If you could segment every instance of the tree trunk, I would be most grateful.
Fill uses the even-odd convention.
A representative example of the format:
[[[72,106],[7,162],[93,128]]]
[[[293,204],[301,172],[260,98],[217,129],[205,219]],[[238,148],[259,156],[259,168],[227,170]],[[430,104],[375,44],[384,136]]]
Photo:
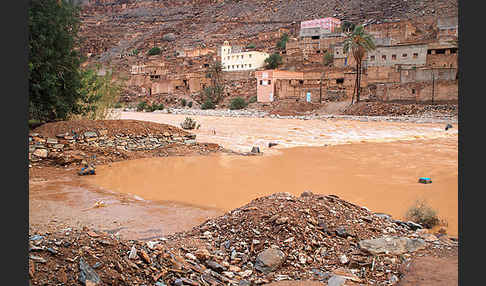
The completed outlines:
[[[360,91],[361,75],[361,63],[362,62],[358,61],[357,66],[358,67],[357,70],[357,101],[355,102],[359,103],[360,99]]]

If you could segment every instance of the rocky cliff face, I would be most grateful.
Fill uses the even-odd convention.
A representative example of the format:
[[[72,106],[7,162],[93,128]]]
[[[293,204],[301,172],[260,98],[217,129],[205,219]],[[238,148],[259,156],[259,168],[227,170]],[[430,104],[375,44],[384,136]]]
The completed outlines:
[[[124,54],[129,54],[136,49],[144,51],[155,45],[166,46],[165,54],[170,55],[178,48],[185,46],[218,46],[224,39],[252,38],[260,32],[272,30],[285,26],[292,26],[298,30],[300,21],[330,16],[358,23],[371,19],[381,21],[411,18],[419,16],[444,16],[457,15],[457,1],[439,0],[412,1],[408,0],[384,0],[348,1],[332,0],[328,1],[294,0],[285,1],[279,0],[260,1],[254,0],[195,0],[169,1],[99,0],[94,1],[84,1],[82,12],[83,21],[81,35],[84,40],[80,50],[85,54],[91,53],[91,61],[106,63],[116,61]],[[175,33],[175,40],[170,42],[164,41],[162,36],[168,33]]]

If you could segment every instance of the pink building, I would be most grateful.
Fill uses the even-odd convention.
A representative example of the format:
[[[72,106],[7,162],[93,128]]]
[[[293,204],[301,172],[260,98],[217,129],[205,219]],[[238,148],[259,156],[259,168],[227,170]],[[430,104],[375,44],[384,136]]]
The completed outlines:
[[[256,71],[255,76],[257,79],[257,102],[273,102],[276,90],[275,85],[276,81],[280,79],[295,80],[303,80],[303,72],[297,72],[278,70],[264,70],[262,71]]]
[[[339,19],[330,17],[325,17],[327,18],[315,19],[301,22],[301,29],[311,28],[315,28],[319,27],[331,33],[335,31],[335,29],[341,25],[341,21]]]

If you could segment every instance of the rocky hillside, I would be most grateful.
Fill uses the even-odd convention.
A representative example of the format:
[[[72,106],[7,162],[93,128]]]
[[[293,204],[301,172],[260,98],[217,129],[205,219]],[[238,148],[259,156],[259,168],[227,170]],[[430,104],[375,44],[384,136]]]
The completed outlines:
[[[425,0],[421,1],[399,0],[376,0],[354,1],[331,0],[327,1],[295,0],[284,1],[280,0],[259,1],[255,0],[183,0],[179,1],[119,0],[100,0],[98,1],[84,1],[82,16],[83,21],[81,35],[84,40],[81,50],[84,54],[91,53],[91,62],[108,63],[121,62],[119,54],[126,54],[136,49],[145,52],[154,45],[161,46],[164,54],[170,57],[177,48],[203,46],[216,47],[226,40],[244,39],[253,40],[259,32],[273,30],[284,26],[298,29],[300,21],[330,16],[355,22],[373,21],[380,22],[422,16],[444,16],[457,15],[457,2],[453,0]],[[173,33],[169,38],[164,36]]]

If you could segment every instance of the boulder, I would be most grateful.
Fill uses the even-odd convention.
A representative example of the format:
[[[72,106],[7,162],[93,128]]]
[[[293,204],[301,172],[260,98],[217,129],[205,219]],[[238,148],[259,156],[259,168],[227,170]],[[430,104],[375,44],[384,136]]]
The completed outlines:
[[[86,263],[84,259],[81,257],[79,261],[79,275],[78,279],[82,284],[87,285],[96,285],[100,283],[101,282],[100,278],[94,269],[91,268],[88,263]]]
[[[267,274],[276,270],[281,266],[285,259],[285,255],[281,250],[274,248],[268,248],[259,254],[256,259],[255,265],[255,269],[266,274]]]
[[[409,252],[414,252],[425,247],[425,241],[421,239],[412,239],[404,237],[382,237],[382,238],[363,240],[359,242],[360,248],[370,253],[375,255],[383,253],[388,254],[394,255],[398,255],[403,254]]]

